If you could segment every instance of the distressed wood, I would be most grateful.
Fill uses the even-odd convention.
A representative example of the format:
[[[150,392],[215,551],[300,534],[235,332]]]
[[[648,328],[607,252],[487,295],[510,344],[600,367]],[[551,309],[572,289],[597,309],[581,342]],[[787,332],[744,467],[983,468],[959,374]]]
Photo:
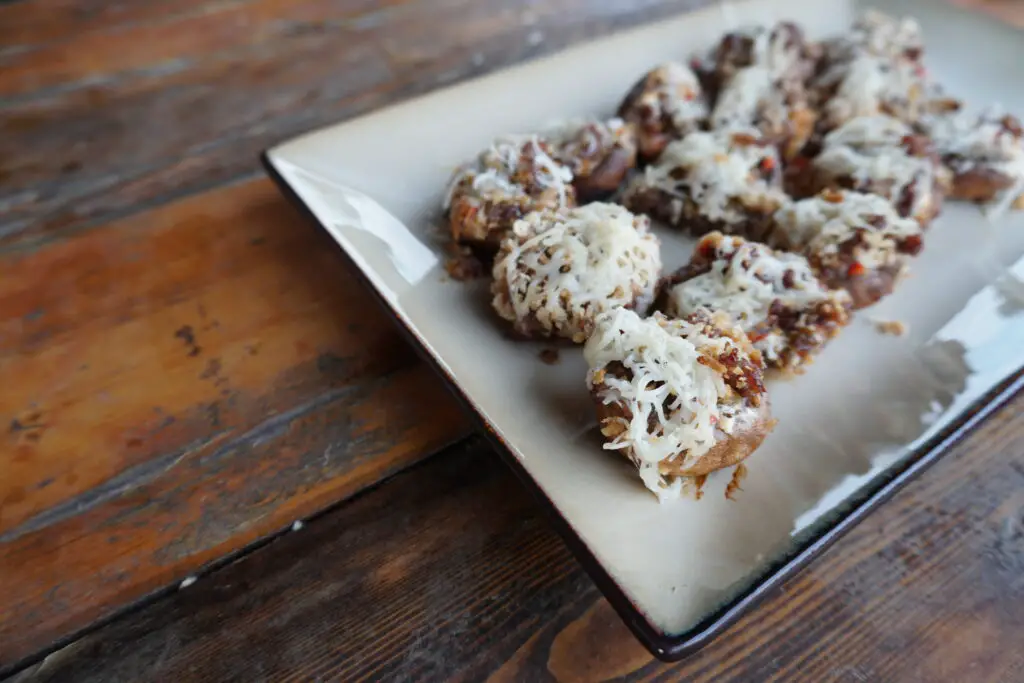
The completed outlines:
[[[66,0],[60,3],[19,3],[0,7],[0,246],[26,246],[172,198],[257,172],[258,152],[292,135],[597,35],[703,4],[710,0],[648,0],[640,5],[624,0],[559,0],[544,3],[510,0],[406,0],[382,4],[365,0],[254,0],[133,3]]]
[[[296,133],[612,30],[703,4],[708,0],[560,0],[539,4],[517,0],[332,0],[22,1],[0,3],[0,502],[0,669],[42,650],[144,597],[402,469],[466,434],[466,425],[449,398],[350,274],[336,250],[293,212],[266,181],[254,179],[257,151]],[[479,450],[447,456],[420,481],[406,478],[365,497],[351,509],[382,515],[393,526],[355,526],[389,540],[387,553],[341,534],[381,564],[363,583],[381,594],[376,573],[449,572],[475,591],[419,580],[401,584],[407,598],[426,585],[433,592],[410,613],[392,592],[388,604],[414,621],[394,624],[359,609],[378,637],[334,644],[328,667],[343,655],[396,674],[415,673],[392,646],[408,647],[425,674],[495,675],[498,680],[591,678],[582,664],[654,678],[670,670],[649,664],[512,482]],[[785,677],[779,657],[868,657],[884,679],[975,680],[976,667],[1017,680],[1018,624],[1020,587],[992,567],[1021,572],[1015,503],[1006,502],[1003,537],[979,527],[995,517],[960,520],[938,540],[944,565],[934,567],[924,549],[914,561],[904,548],[936,533],[922,517],[912,529],[893,516],[879,533],[903,551],[858,559],[846,594],[819,584],[821,600],[852,600],[841,617],[793,606],[797,618],[817,619],[832,645],[811,638],[762,646],[773,635],[728,636],[722,660],[745,658]],[[967,487],[979,501],[945,490],[951,509],[981,515],[1020,469],[1019,458],[993,464],[1000,481],[989,485],[987,471],[959,464],[935,486]],[[116,624],[66,650],[47,664],[59,679],[63,662],[116,677],[103,653],[131,647],[132,634]],[[188,676],[178,645],[189,639],[168,627],[166,611],[189,592],[124,621],[158,644],[157,668]],[[288,538],[251,556],[284,581],[277,548],[303,557],[318,551]],[[294,652],[292,637],[270,622],[265,639],[246,623],[231,626],[269,648]],[[931,622],[892,586],[891,563],[901,563],[908,593],[930,606]],[[870,636],[889,620],[898,625],[897,645],[878,654]],[[1010,3],[963,0],[1022,24],[1024,11]],[[285,672],[290,663],[261,650],[248,670]],[[900,646],[941,668],[921,672],[893,660]],[[321,540],[335,559],[345,548],[329,541],[345,530],[328,521]],[[149,677],[139,658],[122,655],[124,676]],[[453,564],[424,552],[420,537],[460,559]],[[174,617],[183,624],[223,619],[207,610]],[[816,680],[859,680],[876,669],[853,669]],[[331,573],[332,586],[349,599],[360,591]],[[242,646],[218,632],[211,640],[242,657]],[[469,521],[440,497],[440,490],[473,512]],[[257,574],[247,574],[248,586],[272,603]],[[427,521],[394,491],[433,510]],[[147,211],[215,184],[221,189]],[[342,638],[316,614],[323,637]],[[468,532],[453,539],[440,535],[448,525]],[[243,599],[223,585],[225,606]],[[965,648],[938,646],[938,638],[969,643]],[[942,527],[947,517],[922,493]],[[585,646],[598,660],[574,657]],[[961,602],[934,604],[951,592]],[[471,637],[480,649],[459,649]],[[217,673],[214,660],[197,669]],[[350,520],[341,510],[325,519]]]
[[[1024,680],[1024,396],[1020,396],[782,589],[704,650],[677,666],[656,662],[632,637],[542,517],[537,507],[487,447],[475,440],[398,476],[393,480],[160,601],[57,652],[17,681],[134,681],[143,675],[158,680],[446,680],[537,681],[658,680],[985,682]]]
[[[466,423],[438,379],[421,363],[368,291],[354,279],[337,249],[290,206],[268,180],[261,180],[181,202],[33,252],[0,257],[0,378],[0,471],[0,663],[8,664],[245,545],[386,476],[465,434]]]

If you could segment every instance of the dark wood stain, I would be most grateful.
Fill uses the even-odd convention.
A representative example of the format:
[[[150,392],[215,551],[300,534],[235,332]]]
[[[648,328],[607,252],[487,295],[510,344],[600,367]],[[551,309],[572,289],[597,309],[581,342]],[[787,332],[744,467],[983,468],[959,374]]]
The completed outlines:
[[[188,355],[191,357],[198,356],[201,352],[201,348],[196,344],[195,337],[192,327],[188,325],[185,325],[175,331],[174,336],[177,338],[182,340],[188,350]]]

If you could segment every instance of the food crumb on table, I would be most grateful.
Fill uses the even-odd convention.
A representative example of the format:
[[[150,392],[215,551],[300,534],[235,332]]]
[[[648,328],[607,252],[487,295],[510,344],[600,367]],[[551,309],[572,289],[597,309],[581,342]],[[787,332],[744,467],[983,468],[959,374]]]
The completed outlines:
[[[871,321],[878,333],[899,337],[903,337],[909,332],[909,326],[901,321],[895,320],[891,321],[878,319],[874,319]]]

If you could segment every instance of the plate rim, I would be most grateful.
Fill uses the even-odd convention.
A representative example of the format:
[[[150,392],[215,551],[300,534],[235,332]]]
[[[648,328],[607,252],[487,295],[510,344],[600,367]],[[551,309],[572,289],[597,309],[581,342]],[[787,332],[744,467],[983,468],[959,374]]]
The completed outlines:
[[[510,447],[463,389],[431,352],[422,338],[409,325],[373,283],[345,246],[339,243],[278,169],[272,157],[279,145],[262,151],[260,160],[267,174],[286,198],[341,251],[350,269],[390,316],[416,351],[441,378],[473,421],[476,432],[481,433],[538,503],[573,554],[633,634],[658,660],[676,662],[697,652],[807,566],[878,507],[936,462],[958,442],[1024,388],[1024,366],[1017,369],[970,404],[947,425],[925,442],[902,457],[899,462],[887,468],[857,496],[847,500],[848,509],[797,544],[796,549],[768,567],[730,600],[715,609],[689,629],[675,635],[664,633],[649,621],[594,555],[536,481],[526,470]],[[328,126],[304,134],[309,135],[332,127]]]

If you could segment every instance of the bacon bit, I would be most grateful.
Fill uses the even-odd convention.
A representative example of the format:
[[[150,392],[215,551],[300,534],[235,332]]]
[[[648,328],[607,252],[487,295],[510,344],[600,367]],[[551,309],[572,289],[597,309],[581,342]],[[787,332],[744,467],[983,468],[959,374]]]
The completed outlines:
[[[718,246],[717,242],[712,240],[703,240],[699,245],[697,251],[701,257],[707,260],[715,260]]]
[[[770,157],[765,157],[761,159],[758,165],[759,169],[763,172],[768,172],[774,169],[776,165],[776,163],[774,159]]]
[[[739,463],[733,472],[732,477],[725,491],[725,497],[729,500],[735,500],[734,495],[737,491],[742,491],[740,485],[747,474],[747,469],[744,463]]]
[[[732,144],[745,147],[758,144],[759,140],[756,136],[746,133],[741,132],[739,133],[734,133],[731,138]]]
[[[903,240],[900,246],[900,251],[912,255],[916,255],[923,249],[923,241],[920,235],[910,235]]]
[[[790,162],[790,167],[796,170],[801,171],[807,168],[810,164],[810,158],[805,156],[795,156]]]
[[[927,76],[927,69],[924,65],[919,63],[914,68],[914,72],[916,76],[923,79]]]
[[[865,268],[862,264],[858,262],[854,262],[849,268],[847,274],[850,277],[857,277],[863,275],[865,272]]]
[[[712,415],[709,419],[710,424],[714,425],[717,424],[718,420],[717,416]]]

